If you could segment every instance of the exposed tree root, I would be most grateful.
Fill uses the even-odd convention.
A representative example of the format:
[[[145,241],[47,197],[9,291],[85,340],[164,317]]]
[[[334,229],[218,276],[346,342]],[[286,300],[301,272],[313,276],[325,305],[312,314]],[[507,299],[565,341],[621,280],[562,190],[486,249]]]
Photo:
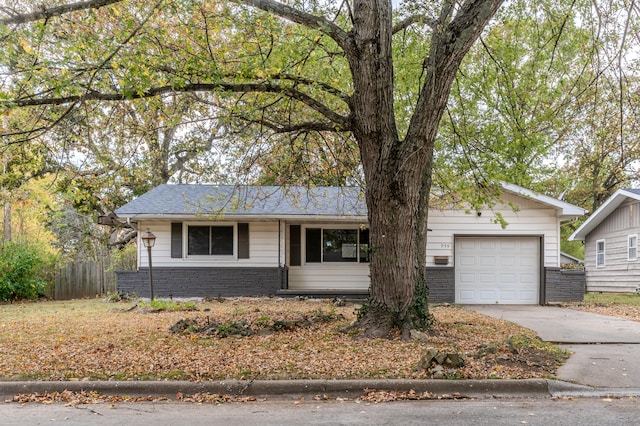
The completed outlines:
[[[432,324],[432,318],[426,319],[420,317],[415,309],[411,309],[410,312],[403,315],[396,313],[382,307],[368,304],[363,307],[358,320],[352,327],[361,331],[359,338],[389,338],[396,337],[399,333],[402,340],[410,340],[411,329],[425,330],[430,328]]]

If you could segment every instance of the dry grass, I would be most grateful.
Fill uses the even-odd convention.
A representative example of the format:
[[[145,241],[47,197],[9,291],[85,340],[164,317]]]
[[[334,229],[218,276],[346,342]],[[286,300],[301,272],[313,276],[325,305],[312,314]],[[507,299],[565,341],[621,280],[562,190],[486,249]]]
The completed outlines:
[[[636,321],[640,321],[640,295],[635,293],[589,293],[584,296],[584,301],[564,305],[567,307],[578,310],[591,312],[605,315],[614,316]]]
[[[337,308],[328,301],[305,301],[278,299],[235,299],[197,303],[197,312],[152,312],[138,308],[129,311],[135,302],[107,303],[97,299],[60,302],[23,303],[0,306],[0,380],[142,380],[165,379],[174,380],[356,378],[427,378],[430,372],[415,370],[420,358],[430,348],[465,354],[465,367],[447,372],[448,377],[470,379],[551,377],[564,355],[561,351],[536,339],[533,332],[510,323],[452,306],[431,307],[437,325],[426,341],[389,339],[361,340],[337,330],[355,320],[355,304]],[[250,324],[291,317],[312,311],[344,316],[341,320],[273,334],[223,338],[192,333],[178,334],[170,332],[170,327],[180,320],[187,318],[220,323],[243,320]]]

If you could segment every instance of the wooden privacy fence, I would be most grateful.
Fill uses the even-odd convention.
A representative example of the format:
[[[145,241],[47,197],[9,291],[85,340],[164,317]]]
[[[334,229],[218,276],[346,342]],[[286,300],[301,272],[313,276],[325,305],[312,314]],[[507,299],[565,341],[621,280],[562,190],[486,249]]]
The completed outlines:
[[[65,300],[90,297],[94,297],[98,295],[103,295],[109,292],[114,292],[116,288],[115,274],[108,270],[108,261],[103,260],[99,261],[81,261],[69,263],[64,267],[57,270],[55,274],[54,287],[51,296],[54,300]]]

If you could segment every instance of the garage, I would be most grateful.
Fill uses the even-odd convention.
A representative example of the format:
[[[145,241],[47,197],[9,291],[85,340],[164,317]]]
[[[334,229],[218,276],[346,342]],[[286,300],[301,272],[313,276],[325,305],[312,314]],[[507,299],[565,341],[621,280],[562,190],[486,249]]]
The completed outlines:
[[[539,304],[540,278],[540,237],[456,237],[455,242],[455,302],[461,304]]]

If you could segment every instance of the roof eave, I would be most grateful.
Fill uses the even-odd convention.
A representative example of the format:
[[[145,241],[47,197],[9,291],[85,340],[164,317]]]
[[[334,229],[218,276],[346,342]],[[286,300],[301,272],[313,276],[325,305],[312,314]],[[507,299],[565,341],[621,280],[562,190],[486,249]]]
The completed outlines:
[[[229,214],[218,216],[197,215],[189,214],[166,214],[162,215],[154,214],[120,214],[117,218],[129,222],[138,222],[142,220],[165,220],[188,221],[217,220],[236,221],[241,220],[264,221],[277,220],[300,221],[308,221],[319,222],[323,221],[356,222],[367,222],[367,216],[361,215],[298,215],[272,214],[268,215],[260,214],[255,214],[237,215]]]
[[[587,210],[561,200],[542,194],[540,194],[526,188],[513,184],[505,182],[501,182],[502,189],[515,194],[528,198],[555,208],[560,212],[559,216],[564,219],[567,219],[581,216],[587,213]]]
[[[584,216],[585,213],[584,212],[576,213],[569,213],[565,211],[565,212],[562,213],[558,215],[559,219],[563,221],[567,220],[576,219],[582,216]]]
[[[619,189],[607,200],[572,234],[568,238],[569,241],[584,241],[589,233],[592,231],[622,203],[628,198],[632,198],[640,201],[640,195],[623,189]]]

